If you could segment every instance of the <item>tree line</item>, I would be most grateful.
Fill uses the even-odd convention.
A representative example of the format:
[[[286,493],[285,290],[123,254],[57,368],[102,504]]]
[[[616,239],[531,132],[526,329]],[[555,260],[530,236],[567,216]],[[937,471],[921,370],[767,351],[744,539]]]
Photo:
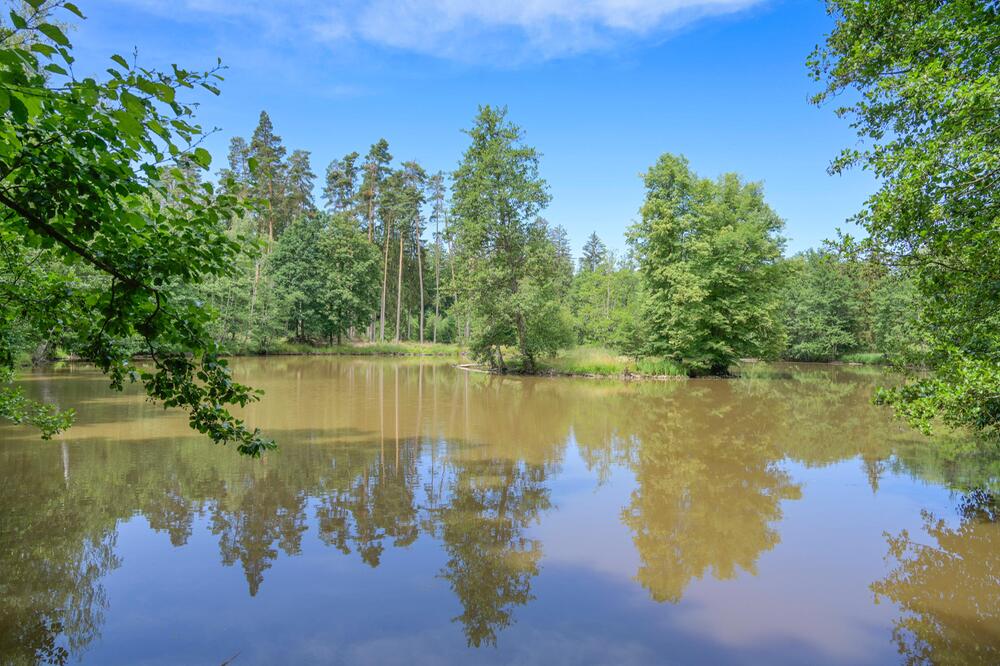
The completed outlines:
[[[218,175],[230,194],[249,203],[246,216],[231,221],[227,232],[244,241],[244,252],[231,273],[201,283],[197,292],[219,313],[213,332],[220,344],[234,350],[266,352],[281,340],[312,344],[339,344],[345,340],[376,342],[455,342],[468,345],[476,357],[498,370],[534,368],[538,358],[574,345],[597,345],[631,356],[672,357],[695,374],[724,374],[742,357],[826,361],[861,352],[899,355],[911,346],[912,285],[905,275],[852,253],[849,238],[788,258],[783,257],[782,221],[765,202],[762,187],[729,173],[713,181],[697,176],[683,157],[666,154],[646,173],[647,197],[640,222],[628,231],[629,252],[619,257],[593,232],[578,258],[574,260],[564,228],[551,226],[539,214],[549,198],[536,151],[522,142],[523,131],[508,119],[506,109],[484,106],[469,131],[470,145],[457,171],[430,175],[417,161],[394,163],[387,141],[377,140],[364,156],[354,151],[329,163],[322,184],[322,202],[313,201],[316,181],[307,150],[287,151],[265,111],[250,140],[238,136],[231,141],[228,166]]]

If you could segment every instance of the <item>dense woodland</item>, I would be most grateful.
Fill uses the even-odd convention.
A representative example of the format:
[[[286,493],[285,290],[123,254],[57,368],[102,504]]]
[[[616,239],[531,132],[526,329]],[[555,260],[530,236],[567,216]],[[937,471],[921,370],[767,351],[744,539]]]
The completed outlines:
[[[834,29],[807,64],[822,89],[817,105],[850,89],[860,101],[843,108],[864,143],[833,161],[833,172],[855,166],[872,170],[883,183],[858,217],[866,238],[839,237],[809,252],[786,257],[781,218],[767,203],[762,185],[731,172],[710,179],[694,173],[684,157],[666,153],[645,172],[638,222],[624,230],[628,251],[616,255],[594,234],[575,259],[565,230],[543,218],[550,198],[540,157],[503,107],[482,106],[466,130],[467,147],[453,172],[430,173],[416,161],[398,161],[383,138],[333,161],[317,174],[307,149],[286,147],[265,111],[251,137],[232,138],[226,168],[214,171],[186,95],[194,87],[218,94],[219,70],[155,72],[114,55],[107,79],[73,78],[71,46],[59,21],[80,11],[68,2],[27,2],[3,29],[1,54],[0,203],[6,215],[0,227],[0,364],[9,380],[19,360],[43,361],[59,351],[85,357],[110,375],[113,387],[140,380],[152,398],[188,410],[192,426],[217,441],[236,441],[241,451],[255,456],[274,444],[230,415],[225,405],[242,405],[259,397],[250,387],[230,381],[225,353],[272,351],[289,342],[313,345],[415,341],[456,343],[493,370],[533,372],[559,352],[577,345],[602,346],[632,359],[659,359],[679,373],[725,375],[743,358],[821,360],[873,356],[912,373],[911,382],[879,396],[924,430],[937,420],[996,436],[1000,421],[996,191],[998,180],[996,5],[988,2],[869,2],[830,0]],[[0,392],[0,413],[51,434],[67,426],[73,415],[29,401],[11,385]],[[152,360],[152,369],[137,369],[131,360],[139,352]],[[898,25],[901,30],[872,35],[866,25]]]
[[[675,356],[689,368],[720,373],[741,356],[827,361],[862,353],[895,358],[913,346],[913,289],[906,275],[851,251],[849,240],[789,257],[782,256],[781,219],[765,204],[762,187],[731,173],[709,181],[696,176],[683,158],[666,154],[647,174],[648,197],[640,223],[628,231],[629,251],[619,257],[593,232],[578,257],[573,257],[566,231],[537,215],[547,198],[532,149],[497,137],[503,131],[519,138],[522,131],[507,120],[505,110],[483,107],[470,134],[510,152],[529,154],[533,177],[511,185],[532,190],[535,208],[509,229],[483,229],[475,224],[481,197],[471,171],[483,147],[474,144],[455,174],[428,173],[415,161],[395,162],[385,139],[377,140],[366,153],[352,152],[329,163],[319,184],[307,150],[287,150],[265,111],[251,138],[232,138],[227,166],[217,174],[227,190],[241,200],[263,202],[246,216],[230,220],[226,230],[243,248],[233,271],[200,284],[194,293],[218,313],[212,333],[222,347],[233,352],[267,353],[286,341],[320,346],[348,342],[441,342],[472,346],[483,359],[502,369],[512,362],[503,353],[510,347],[517,361],[577,345],[595,345],[629,356]],[[691,207],[684,239],[665,237],[664,205]],[[651,298],[659,289],[672,291],[674,282],[698,283],[714,300],[695,294],[686,302]],[[724,309],[730,330],[713,331],[707,320]],[[476,271],[477,262],[493,261],[493,271],[522,271],[510,277]],[[699,249],[683,262],[659,255],[677,255],[683,242]],[[521,353],[518,318],[523,316],[529,354]],[[507,309],[515,299],[523,299],[523,314]],[[723,340],[730,348],[717,350],[712,345]]]

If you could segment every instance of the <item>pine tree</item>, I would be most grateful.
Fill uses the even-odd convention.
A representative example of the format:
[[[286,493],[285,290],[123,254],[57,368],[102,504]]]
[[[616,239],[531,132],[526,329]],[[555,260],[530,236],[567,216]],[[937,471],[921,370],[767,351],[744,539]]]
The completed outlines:
[[[348,154],[342,158],[333,160],[327,168],[323,196],[328,208],[336,212],[344,212],[356,205],[358,193],[357,188],[358,167],[357,162],[360,154],[356,151]]]
[[[440,317],[440,275],[441,253],[441,233],[440,226],[446,215],[446,196],[443,173],[439,172],[430,178],[429,184],[432,206],[431,219],[434,223],[435,261],[434,265],[435,279],[435,290],[434,297],[435,315],[433,325],[433,334],[432,341],[436,344],[438,335],[438,325]]]
[[[282,144],[280,136],[276,135],[271,121],[266,111],[261,111],[259,123],[253,134],[249,154],[257,163],[251,178],[251,194],[262,203],[261,234],[266,236],[269,241],[273,241],[281,229],[285,220],[281,218],[286,188],[286,166],[284,162],[286,150]]]
[[[313,194],[315,175],[311,169],[309,151],[298,150],[293,151],[289,157],[287,165],[287,188],[285,208],[288,220],[294,220],[303,215],[315,212],[316,208],[313,199]]]
[[[594,231],[589,237],[583,247],[582,254],[579,264],[580,272],[591,272],[596,270],[606,259],[608,250],[606,246],[600,239]]]
[[[388,172],[392,157],[388,149],[388,143],[385,139],[381,139],[371,146],[363,166],[363,180],[361,185],[360,196],[368,226],[368,235],[369,241],[374,241],[376,217],[379,193],[382,183]]]

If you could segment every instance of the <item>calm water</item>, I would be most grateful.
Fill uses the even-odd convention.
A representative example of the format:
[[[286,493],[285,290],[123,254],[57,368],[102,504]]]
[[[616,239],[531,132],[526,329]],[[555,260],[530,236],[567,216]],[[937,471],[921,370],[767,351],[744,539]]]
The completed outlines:
[[[79,409],[79,423],[63,438],[44,443],[25,429],[0,427],[0,663],[184,664],[339,663],[347,664],[1000,663],[1000,530],[996,498],[1000,461],[951,463],[868,401],[879,376],[869,370],[785,365],[753,368],[741,380],[627,384],[616,381],[500,378],[462,372],[444,363],[299,357],[235,361],[236,375],[268,391],[247,417],[280,441],[281,451],[261,461],[240,460],[232,449],[214,447],[188,431],[183,417],[154,408],[134,392],[115,395],[95,372],[76,366],[26,378],[33,394]]]

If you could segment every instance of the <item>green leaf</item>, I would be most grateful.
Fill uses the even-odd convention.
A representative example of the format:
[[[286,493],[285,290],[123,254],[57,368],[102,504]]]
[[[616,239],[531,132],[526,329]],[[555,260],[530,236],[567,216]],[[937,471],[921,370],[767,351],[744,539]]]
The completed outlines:
[[[28,109],[18,94],[12,96],[10,96],[10,103],[9,105],[15,121],[20,124],[27,122],[28,116]]]
[[[75,4],[71,2],[67,2],[62,5],[65,9],[71,12],[81,19],[85,19],[86,18],[79,8]]]
[[[146,109],[142,100],[128,91],[123,91],[120,96],[120,100],[130,114],[141,117],[145,115]]]
[[[137,138],[143,136],[143,126],[130,114],[123,111],[117,111],[113,114],[117,122],[118,128],[127,135]]]
[[[127,70],[130,69],[128,62],[120,55],[116,54],[111,56],[112,60],[120,65]]]
[[[26,29],[28,25],[25,19],[18,14],[12,10],[10,13],[10,17],[13,24],[17,29]]]
[[[204,148],[199,147],[194,150],[193,157],[196,163],[206,169],[211,165],[211,154]]]
[[[68,46],[70,43],[68,39],[61,29],[54,25],[46,23],[38,25],[38,30],[41,32],[54,42],[62,46]]]
[[[56,53],[56,49],[49,44],[41,43],[36,43],[31,45],[31,50],[49,57]]]

